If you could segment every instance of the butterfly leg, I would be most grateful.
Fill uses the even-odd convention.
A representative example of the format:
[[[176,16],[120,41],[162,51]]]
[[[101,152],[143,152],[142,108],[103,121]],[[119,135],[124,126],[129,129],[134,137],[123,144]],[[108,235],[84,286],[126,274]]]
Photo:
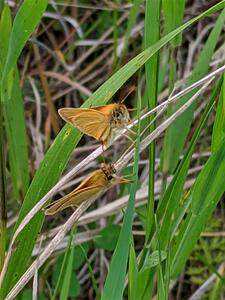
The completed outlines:
[[[104,143],[102,141],[102,153],[103,161],[104,165],[106,162],[104,154],[103,154],[105,150],[104,147]]]
[[[129,128],[127,127],[126,126],[126,130],[130,133],[134,135],[136,135],[136,132],[135,132]]]
[[[124,136],[129,140],[130,140],[133,145],[134,143],[134,142],[131,137],[127,135],[124,133],[121,135]]]
[[[76,211],[79,206],[80,205],[75,205],[71,206],[71,207],[74,213],[75,210]]]

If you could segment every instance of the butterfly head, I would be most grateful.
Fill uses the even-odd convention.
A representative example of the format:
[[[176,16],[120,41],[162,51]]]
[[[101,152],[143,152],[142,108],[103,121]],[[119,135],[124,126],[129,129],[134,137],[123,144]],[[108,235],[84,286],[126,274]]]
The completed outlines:
[[[117,104],[114,109],[112,113],[112,118],[114,122],[118,127],[122,127],[126,126],[129,122],[130,120],[130,116],[127,107],[123,104]]]
[[[104,164],[101,168],[105,175],[107,179],[110,184],[124,183],[128,183],[131,182],[130,180],[124,177],[121,177],[116,175],[116,171],[113,165],[114,164]]]

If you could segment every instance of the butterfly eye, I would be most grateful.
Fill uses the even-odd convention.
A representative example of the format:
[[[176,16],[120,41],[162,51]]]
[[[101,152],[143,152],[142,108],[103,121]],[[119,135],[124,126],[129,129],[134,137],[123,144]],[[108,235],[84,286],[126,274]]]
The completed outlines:
[[[112,180],[113,178],[113,176],[112,175],[108,175],[108,180]]]
[[[116,109],[116,112],[115,110],[113,114],[114,118],[118,118],[120,115],[120,114]]]

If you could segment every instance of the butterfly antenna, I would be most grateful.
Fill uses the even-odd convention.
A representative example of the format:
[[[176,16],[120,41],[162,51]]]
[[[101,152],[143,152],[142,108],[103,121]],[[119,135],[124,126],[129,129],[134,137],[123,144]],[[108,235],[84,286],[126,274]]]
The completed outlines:
[[[104,144],[102,142],[102,151],[103,163],[106,164],[106,162],[104,154],[103,154],[105,150],[104,148]]]
[[[133,85],[128,92],[120,102],[122,104],[131,93],[136,90],[136,86],[134,85]]]
[[[139,109],[135,108],[129,108],[126,110],[131,111],[137,111]]]

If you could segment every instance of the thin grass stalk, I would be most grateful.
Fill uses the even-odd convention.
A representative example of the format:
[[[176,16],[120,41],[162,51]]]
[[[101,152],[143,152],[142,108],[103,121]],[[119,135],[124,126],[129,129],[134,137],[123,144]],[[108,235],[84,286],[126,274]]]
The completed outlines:
[[[170,32],[182,25],[185,5],[185,1],[183,0],[177,2],[173,0],[170,1],[162,0],[162,4],[165,20],[165,31]],[[169,94],[171,94],[174,90],[176,79],[177,62],[179,46],[181,46],[182,42],[182,33],[171,40],[169,46],[170,50],[169,73]],[[162,152],[162,188],[161,195],[163,195],[165,189],[167,184],[167,178],[170,166],[169,157],[170,150],[171,144],[171,132],[167,130],[164,138]],[[167,116],[169,117],[173,112],[173,106],[168,106]]]
[[[73,226],[75,227],[71,229],[70,237],[69,238],[66,251],[64,255],[63,261],[61,267],[58,279],[52,296],[51,299],[51,300],[55,300],[57,296],[62,279],[65,268],[68,258],[71,247],[72,242],[76,233],[76,226]]]
[[[1,212],[0,221],[1,225],[0,232],[0,271],[2,271],[5,259],[6,238],[7,224],[7,219],[6,198],[6,166],[4,148],[4,136],[3,127],[2,102],[0,102],[0,192]]]
[[[145,27],[145,49],[155,44],[160,38],[160,16],[161,0],[155,0],[153,1],[146,1]],[[146,84],[148,99],[148,110],[150,111],[155,108],[157,104],[158,88],[158,77],[159,55],[159,51],[147,61],[145,65],[146,77]],[[154,197],[155,167],[155,140],[149,146],[149,187],[147,209],[146,225],[147,223],[145,242],[145,246],[148,244],[149,236],[154,219]],[[154,120],[155,114],[152,114],[149,118],[149,123],[153,123],[152,124],[149,129],[150,133],[155,130],[156,126]]]
[[[91,281],[92,281],[93,289],[95,293],[96,297],[96,300],[100,300],[101,298],[100,293],[98,289],[97,281],[95,277],[94,271],[91,265],[91,263],[90,263],[86,253],[82,245],[80,245],[80,249],[81,248],[87,264],[90,275]]]

